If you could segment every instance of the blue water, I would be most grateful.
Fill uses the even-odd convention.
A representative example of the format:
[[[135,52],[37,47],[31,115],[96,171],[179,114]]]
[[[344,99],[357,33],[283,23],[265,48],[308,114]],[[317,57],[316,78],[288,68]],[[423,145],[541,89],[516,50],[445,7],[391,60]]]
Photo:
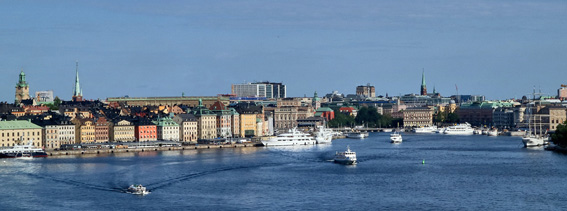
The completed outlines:
[[[369,138],[361,140],[343,139],[333,141],[332,145],[256,148],[252,147],[196,150],[54,157],[26,160],[0,159],[0,178],[2,190],[0,194],[0,210],[247,210],[516,210],[567,210],[565,183],[567,172],[567,155],[545,151],[541,148],[529,149],[523,148],[519,137],[459,136],[404,134],[403,144],[390,144],[388,133],[372,133]],[[330,163],[336,151],[344,151],[347,145],[357,152],[359,164],[354,167]],[[138,196],[124,193],[125,188],[134,183],[141,183],[152,191],[148,196]]]

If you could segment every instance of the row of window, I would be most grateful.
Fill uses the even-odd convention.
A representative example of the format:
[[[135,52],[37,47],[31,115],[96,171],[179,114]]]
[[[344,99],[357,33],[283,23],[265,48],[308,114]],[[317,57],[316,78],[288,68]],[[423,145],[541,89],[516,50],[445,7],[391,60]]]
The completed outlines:
[[[10,137],[12,136],[13,137],[17,136],[18,137],[20,136],[20,132],[15,132],[9,133],[10,132],[6,133],[2,133],[2,137]],[[31,132],[31,135],[34,136],[36,135],[36,132]],[[26,133],[22,131],[21,136],[24,136]],[[28,131],[27,130],[27,136],[30,136],[30,132]],[[40,135],[40,132],[38,132],[37,135]],[[11,134],[11,136],[9,135]]]

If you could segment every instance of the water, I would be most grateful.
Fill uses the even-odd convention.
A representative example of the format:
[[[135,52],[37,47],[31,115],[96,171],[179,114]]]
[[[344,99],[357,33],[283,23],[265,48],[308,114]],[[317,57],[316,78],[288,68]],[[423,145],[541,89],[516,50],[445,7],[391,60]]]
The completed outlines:
[[[567,155],[545,151],[541,148],[530,149],[522,148],[521,139],[516,137],[461,136],[405,134],[402,144],[390,144],[388,133],[373,133],[365,140],[342,139],[333,141],[333,145],[286,147],[217,149],[56,157],[28,160],[0,159],[0,180],[2,184],[0,194],[0,210],[189,210],[514,210],[567,210],[564,179],[567,174]],[[344,151],[347,145],[357,152],[359,164],[355,166],[345,166],[331,163],[335,151]],[[140,196],[123,193],[128,186],[139,182],[152,191],[150,195]]]

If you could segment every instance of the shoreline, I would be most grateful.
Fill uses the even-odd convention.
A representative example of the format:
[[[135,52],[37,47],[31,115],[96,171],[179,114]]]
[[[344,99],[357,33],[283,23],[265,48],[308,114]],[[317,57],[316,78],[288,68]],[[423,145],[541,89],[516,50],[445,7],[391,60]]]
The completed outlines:
[[[122,153],[137,152],[160,151],[176,151],[187,150],[210,149],[235,148],[244,147],[259,147],[258,143],[245,143],[243,144],[236,144],[216,145],[204,144],[185,146],[158,147],[129,148],[101,149],[89,149],[67,150],[52,150],[46,151],[48,157],[55,156],[53,157],[62,156],[72,155],[93,154],[107,154]]]

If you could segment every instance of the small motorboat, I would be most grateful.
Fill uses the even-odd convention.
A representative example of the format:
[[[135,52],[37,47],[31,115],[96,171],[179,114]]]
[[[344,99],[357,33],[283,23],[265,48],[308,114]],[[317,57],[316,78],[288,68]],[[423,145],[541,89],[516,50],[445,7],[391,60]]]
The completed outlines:
[[[146,189],[147,188],[141,185],[142,184],[134,185],[134,184],[130,186],[127,191],[132,194],[139,195],[145,195],[150,193],[150,191]]]
[[[403,139],[400,133],[395,132],[391,134],[390,135],[391,143],[400,143],[404,140]]]

